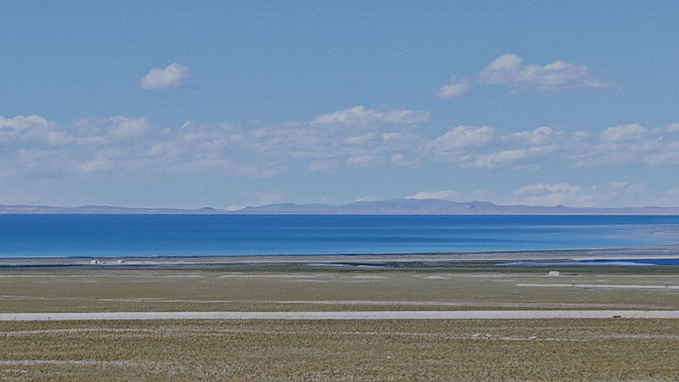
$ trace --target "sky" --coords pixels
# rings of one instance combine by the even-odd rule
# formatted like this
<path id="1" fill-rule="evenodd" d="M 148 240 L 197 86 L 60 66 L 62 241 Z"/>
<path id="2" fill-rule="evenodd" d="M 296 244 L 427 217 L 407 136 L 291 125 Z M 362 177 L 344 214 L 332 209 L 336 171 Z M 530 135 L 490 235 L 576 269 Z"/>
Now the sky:
<path id="1" fill-rule="evenodd" d="M 402 198 L 434 198 L 463 202 L 477 200 L 503 204 L 587 207 L 679 206 L 679 2 L 673 1 L 354 1 L 70 1 L 0 0 L 0 204 L 71 206 L 88 205 L 228 209 L 282 202 L 341 204 L 356 201 Z"/>

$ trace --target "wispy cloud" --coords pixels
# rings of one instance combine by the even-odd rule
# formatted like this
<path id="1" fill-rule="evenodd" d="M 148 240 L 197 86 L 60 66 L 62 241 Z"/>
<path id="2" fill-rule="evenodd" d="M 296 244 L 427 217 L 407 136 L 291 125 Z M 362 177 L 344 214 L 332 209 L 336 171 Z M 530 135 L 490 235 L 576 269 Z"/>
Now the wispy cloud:
<path id="1" fill-rule="evenodd" d="M 554 184 L 537 184 L 521 187 L 512 194 L 512 204 L 549 206 L 563 205 L 575 207 L 620 206 L 654 206 L 655 195 L 651 195 L 643 184 L 630 184 L 626 182 L 614 182 L 606 185 L 581 186 L 564 183 Z"/>
<path id="2" fill-rule="evenodd" d="M 362 106 L 356 106 L 354 107 L 319 116 L 313 119 L 310 123 L 311 126 L 335 125 L 340 126 L 365 127 L 378 123 L 383 124 L 420 124 L 428 122 L 430 113 L 422 111 L 404 110 L 379 111 L 371 109 L 366 109 Z"/>
<path id="3" fill-rule="evenodd" d="M 183 88 L 188 86 L 188 67 L 175 63 L 174 63 L 162 69 L 158 68 L 151 69 L 149 73 L 140 81 L 140 88 L 148 90 L 155 90 Z"/>
<path id="4" fill-rule="evenodd" d="M 459 193 L 452 190 L 442 190 L 433 192 L 427 191 L 423 191 L 410 196 L 407 196 L 406 199 L 415 199 L 420 200 L 431 199 L 435 199 L 452 201 L 456 201 L 465 200 L 465 196 Z"/>
<path id="5" fill-rule="evenodd" d="M 433 151 L 438 154 L 444 154 L 464 147 L 473 146 L 481 147 L 492 139 L 494 134 L 494 129 L 488 126 L 479 127 L 471 126 L 458 126 L 433 140 L 423 145 L 423 150 L 428 151 Z"/>

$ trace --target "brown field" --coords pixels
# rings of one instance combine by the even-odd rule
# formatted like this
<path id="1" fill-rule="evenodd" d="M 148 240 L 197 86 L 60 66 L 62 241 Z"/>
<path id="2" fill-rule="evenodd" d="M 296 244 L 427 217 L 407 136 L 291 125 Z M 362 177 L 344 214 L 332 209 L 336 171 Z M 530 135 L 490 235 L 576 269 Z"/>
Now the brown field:
<path id="1" fill-rule="evenodd" d="M 403 380 L 488 381 L 679 381 L 679 319 L 596 319 L 460 320 L 203 320 L 0 322 L 0 380 L 227 380 L 340 381 Z M 548 268 L 511 268 L 482 264 L 417 263 L 381 268 L 357 268 L 308 267 L 301 264 L 238 264 L 165 266 L 19 267 L 0 269 L 0 313 L 39 312 L 122 312 L 245 311 L 250 312 L 343 311 L 526 310 L 679 310 L 679 270 L 672 268 L 568 268 L 567 275 L 547 276 Z"/>

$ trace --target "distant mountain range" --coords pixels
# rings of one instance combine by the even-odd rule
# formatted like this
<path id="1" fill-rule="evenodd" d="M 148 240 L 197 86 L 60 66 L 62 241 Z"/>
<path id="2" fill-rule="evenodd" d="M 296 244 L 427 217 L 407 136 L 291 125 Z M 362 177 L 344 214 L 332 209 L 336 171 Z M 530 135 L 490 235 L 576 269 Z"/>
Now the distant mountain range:
<path id="1" fill-rule="evenodd" d="M 62 207 L 42 206 L 10 205 L 0 205 L 0 214 L 400 214 L 483 215 L 679 215 L 679 207 L 668 208 L 664 207 L 592 208 L 576 208 L 561 206 L 550 207 L 517 205 L 503 206 L 487 202 L 474 201 L 470 202 L 456 202 L 434 199 L 391 199 L 391 200 L 355 202 L 342 205 L 310 204 L 273 204 L 255 207 L 247 207 L 234 211 L 221 210 L 212 208 L 190 209 L 155 208 L 132 208 L 101 206 Z"/>

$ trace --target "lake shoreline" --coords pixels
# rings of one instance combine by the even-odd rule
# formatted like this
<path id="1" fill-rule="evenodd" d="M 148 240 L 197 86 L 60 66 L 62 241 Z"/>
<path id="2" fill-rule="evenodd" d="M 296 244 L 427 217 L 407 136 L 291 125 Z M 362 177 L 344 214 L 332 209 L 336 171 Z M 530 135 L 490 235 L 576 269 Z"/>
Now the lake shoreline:
<path id="1" fill-rule="evenodd" d="M 517 265 L 586 265 L 590 262 L 597 262 L 597 266 L 609 261 L 612 265 L 627 261 L 631 266 L 635 262 L 653 260 L 665 260 L 679 264 L 679 245 L 635 247 L 596 249 L 530 250 L 530 251 L 435 253 L 385 254 L 287 255 L 213 256 L 89 256 L 57 257 L 53 256 L 39 257 L 0 257 L 0 268 L 41 267 L 161 267 L 184 266 L 223 266 L 246 265 L 305 265 L 311 267 L 367 266 L 406 265 L 422 264 L 432 266 L 444 264 Z"/>

